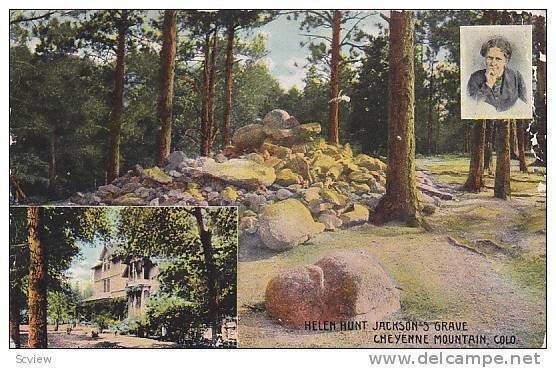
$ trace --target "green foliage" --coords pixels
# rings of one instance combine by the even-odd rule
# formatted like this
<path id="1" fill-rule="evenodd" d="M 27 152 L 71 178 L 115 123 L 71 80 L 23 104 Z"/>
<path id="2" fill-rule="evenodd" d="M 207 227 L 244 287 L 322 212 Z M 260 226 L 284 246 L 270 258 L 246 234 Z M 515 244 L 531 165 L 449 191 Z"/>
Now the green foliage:
<path id="1" fill-rule="evenodd" d="M 209 279 L 206 260 L 201 243 L 198 226 L 192 208 L 135 208 L 129 207 L 121 210 L 121 223 L 120 230 L 121 236 L 125 241 L 120 251 L 121 257 L 131 256 L 162 257 L 159 276 L 160 288 L 148 303 L 146 313 L 149 332 L 158 335 L 163 327 L 177 341 L 191 337 L 193 329 L 210 322 Z M 237 210 L 232 207 L 202 209 L 204 227 L 212 234 L 211 240 L 213 253 L 212 260 L 216 269 L 215 275 L 216 293 L 218 301 L 220 318 L 236 315 L 237 239 Z"/>
<path id="2" fill-rule="evenodd" d="M 164 328 L 166 334 L 165 338 L 175 342 L 182 343 L 195 337 L 204 320 L 202 310 L 198 310 L 198 305 L 178 296 L 165 295 L 154 298 L 151 298 L 147 303 L 144 319 L 137 322 L 138 327 L 143 326 L 147 327 L 150 334 L 161 336 Z"/>
<path id="3" fill-rule="evenodd" d="M 94 323 L 101 324 L 106 329 L 112 321 L 119 320 L 123 320 L 127 314 L 127 299 L 122 297 L 117 298 L 101 299 L 89 301 L 85 301 L 80 304 L 79 311 L 80 315 L 85 321 L 89 321 Z"/>
<path id="4" fill-rule="evenodd" d="M 47 287 L 49 291 L 56 292 L 51 296 L 60 301 L 64 295 L 73 300 L 77 298 L 74 291 L 66 283 L 64 273 L 70 266 L 73 259 L 79 255 L 78 240 L 91 240 L 97 237 L 105 237 L 110 235 L 112 229 L 108 220 L 105 209 L 100 208 L 56 207 L 45 207 L 41 220 L 40 239 L 46 250 L 46 261 L 48 272 L 48 278 Z M 29 248 L 27 242 L 27 207 L 10 207 L 10 301 L 22 306 L 26 305 L 27 282 L 29 267 Z"/>
<path id="5" fill-rule="evenodd" d="M 48 183 L 50 158 L 54 154 L 56 159 L 57 185 L 58 197 L 65 197 L 77 190 L 96 186 L 98 178 L 104 176 L 102 167 L 104 147 L 101 140 L 104 134 L 103 121 L 107 116 L 108 110 L 103 102 L 106 97 L 106 89 L 103 85 L 103 69 L 88 60 L 72 56 L 62 55 L 32 55 L 26 47 L 11 47 L 10 52 L 10 135 L 15 143 L 10 146 L 10 158 L 12 175 L 17 178 L 25 193 L 29 195 L 40 195 L 45 193 Z"/>
<path id="6" fill-rule="evenodd" d="M 63 290 L 57 291 L 49 291 L 47 297 L 47 307 L 48 305 L 47 314 L 49 320 L 57 325 L 60 323 L 75 322 L 79 322 L 78 305 L 80 301 L 80 295 L 66 285 L 66 286 Z"/>
<path id="7" fill-rule="evenodd" d="M 388 104 L 386 102 L 388 94 L 388 41 L 385 36 L 370 37 L 364 52 L 359 71 L 359 79 L 354 84 L 351 97 L 353 110 L 349 124 L 349 141 L 361 147 L 361 152 L 376 155 L 386 155 L 387 151 Z"/>

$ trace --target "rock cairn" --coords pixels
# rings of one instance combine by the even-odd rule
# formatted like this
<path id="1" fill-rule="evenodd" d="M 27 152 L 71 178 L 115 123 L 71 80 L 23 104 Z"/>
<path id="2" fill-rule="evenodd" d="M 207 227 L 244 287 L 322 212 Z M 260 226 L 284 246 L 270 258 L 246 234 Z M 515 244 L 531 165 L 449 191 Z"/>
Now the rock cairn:
<path id="1" fill-rule="evenodd" d="M 368 220 L 369 214 L 385 191 L 386 177 L 386 165 L 380 160 L 364 154 L 354 155 L 349 144 L 337 146 L 327 144 L 320 136 L 321 126 L 315 123 L 302 124 L 283 110 L 273 110 L 266 115 L 261 124 L 250 124 L 237 130 L 232 139 L 233 144 L 212 157 L 189 158 L 182 151 L 175 151 L 170 155 L 166 168 L 144 168 L 138 165 L 133 170 L 91 193 L 77 193 L 70 198 L 70 204 L 89 205 L 156 206 L 210 206 L 231 205 L 240 207 L 240 232 L 244 235 L 259 237 L 263 246 L 278 251 L 290 248 L 307 240 L 316 234 L 325 230 L 331 231 L 364 223 Z M 431 206 L 439 206 L 442 199 L 450 199 L 451 195 L 437 191 L 425 173 L 418 176 L 419 184 L 426 187 L 422 192 L 424 200 Z"/>

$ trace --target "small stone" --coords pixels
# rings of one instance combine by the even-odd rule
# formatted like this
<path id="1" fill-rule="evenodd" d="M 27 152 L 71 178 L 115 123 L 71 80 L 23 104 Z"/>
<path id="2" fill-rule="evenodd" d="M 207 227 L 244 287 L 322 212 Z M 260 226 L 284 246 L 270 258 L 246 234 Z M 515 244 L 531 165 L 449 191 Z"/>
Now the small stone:
<path id="1" fill-rule="evenodd" d="M 351 184 L 351 189 L 352 187 L 353 192 L 358 193 L 366 193 L 370 191 L 370 187 L 365 183 L 359 183 L 355 182 Z"/>
<path id="2" fill-rule="evenodd" d="M 325 230 L 332 231 L 336 230 L 342 226 L 342 221 L 339 217 L 334 214 L 327 211 L 322 213 L 321 213 L 318 219 L 319 222 L 325 225 Z"/>
<path id="3" fill-rule="evenodd" d="M 369 212 L 368 208 L 362 205 L 358 204 L 354 204 L 354 208 L 352 211 L 346 212 L 341 215 L 342 222 L 347 226 L 352 226 L 362 224 L 367 222 L 369 218 Z"/>
<path id="4" fill-rule="evenodd" d="M 258 222 L 256 217 L 251 216 L 249 217 L 243 217 L 240 219 L 239 228 L 242 231 L 244 231 L 250 234 L 254 234 L 257 230 L 257 226 Z"/>
<path id="5" fill-rule="evenodd" d="M 113 200 L 112 204 L 114 205 L 121 206 L 140 206 L 145 204 L 144 200 L 141 198 L 132 193 L 128 193 Z"/>
<path id="6" fill-rule="evenodd" d="M 149 206 L 157 206 L 161 205 L 159 203 L 159 198 L 155 198 L 153 199 L 149 202 Z"/>
<path id="7" fill-rule="evenodd" d="M 364 167 L 370 170 L 380 170 L 385 171 L 387 167 L 383 162 L 376 158 L 374 158 L 364 154 L 360 154 L 355 157 L 354 162 L 358 165 L 362 167 Z"/>
<path id="8" fill-rule="evenodd" d="M 215 157 L 215 161 L 218 163 L 222 163 L 226 161 L 227 161 L 227 157 L 222 153 L 218 153 Z"/>
<path id="9" fill-rule="evenodd" d="M 127 193 L 134 192 L 139 188 L 141 187 L 141 184 L 137 182 L 128 182 L 122 186 L 121 191 L 123 193 Z"/>
<path id="10" fill-rule="evenodd" d="M 244 202 L 247 206 L 250 209 L 256 212 L 259 212 L 265 206 L 267 201 L 264 195 L 259 195 L 255 193 L 247 193 L 244 198 Z"/>
<path id="11" fill-rule="evenodd" d="M 257 153 L 250 153 L 244 156 L 245 159 L 255 162 L 259 164 L 264 164 L 265 162 L 264 157 L 261 155 Z"/>
<path id="12" fill-rule="evenodd" d="M 221 196 L 222 200 L 224 200 L 228 202 L 236 202 L 239 196 L 238 192 L 233 188 L 234 187 L 229 186 L 222 191 Z"/>
<path id="13" fill-rule="evenodd" d="M 283 186 L 287 186 L 300 183 L 303 180 L 301 176 L 295 173 L 290 169 L 282 169 L 276 173 L 276 183 Z"/>
<path id="14" fill-rule="evenodd" d="M 153 181 L 160 184 L 168 184 L 172 182 L 172 177 L 168 175 L 162 170 L 159 167 L 155 166 L 154 167 L 147 169 L 143 170 L 142 176 L 145 178 Z"/>
<path id="15" fill-rule="evenodd" d="M 289 198 L 293 195 L 289 190 L 282 188 L 277 191 L 276 194 L 277 199 L 282 200 L 288 199 Z"/>
<path id="16" fill-rule="evenodd" d="M 342 206 L 346 205 L 347 201 L 348 198 L 344 195 L 341 194 L 334 190 L 330 189 L 322 189 L 320 192 L 321 197 L 328 202 L 332 203 L 334 205 L 338 206 Z"/>
<path id="17" fill-rule="evenodd" d="M 211 205 L 215 205 L 219 204 L 220 198 L 220 193 L 218 192 L 209 192 L 207 196 L 207 200 Z"/>
<path id="18" fill-rule="evenodd" d="M 106 185 L 98 187 L 98 191 L 106 193 L 114 194 L 118 194 L 121 190 L 120 188 L 115 185 L 111 184 L 107 184 L 109 185 Z"/>
<path id="19" fill-rule="evenodd" d="M 181 163 L 182 164 L 187 158 L 187 157 L 184 152 L 180 151 L 173 151 L 168 157 L 168 163 L 164 169 L 168 172 L 178 169 Z"/>
<path id="20" fill-rule="evenodd" d="M 334 208 L 333 207 L 333 205 L 329 203 L 324 203 L 317 199 L 309 202 L 308 205 L 310 211 L 313 215 L 317 215 L 326 210 Z"/>
<path id="21" fill-rule="evenodd" d="M 303 195 L 306 202 L 310 202 L 314 200 L 320 200 L 320 188 L 315 187 L 311 187 L 311 188 L 306 189 Z"/>
<path id="22" fill-rule="evenodd" d="M 370 180 L 374 180 L 374 178 L 372 174 L 363 172 L 361 171 L 353 171 L 355 172 L 351 172 L 348 176 L 348 179 L 353 182 L 364 183 L 369 181 Z"/>
<path id="23" fill-rule="evenodd" d="M 180 172 L 175 170 L 170 170 L 169 173 L 169 175 L 175 178 L 179 178 L 183 176 L 184 175 Z"/>

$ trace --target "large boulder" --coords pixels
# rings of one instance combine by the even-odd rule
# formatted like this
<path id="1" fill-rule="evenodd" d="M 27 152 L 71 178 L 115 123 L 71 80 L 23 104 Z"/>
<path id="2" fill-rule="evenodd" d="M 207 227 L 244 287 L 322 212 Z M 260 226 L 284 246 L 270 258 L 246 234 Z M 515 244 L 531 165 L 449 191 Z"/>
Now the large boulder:
<path id="1" fill-rule="evenodd" d="M 317 233 L 324 231 L 324 225 L 314 221 L 309 210 L 299 201 L 295 199 L 288 199 L 286 200 L 274 203 L 265 207 L 259 219 L 259 233 L 264 246 L 273 250 L 282 251 L 293 247 L 308 240 Z"/>
<path id="2" fill-rule="evenodd" d="M 255 189 L 261 186 L 270 186 L 276 179 L 276 175 L 274 169 L 266 165 L 262 165 L 250 160 L 244 159 L 231 159 L 222 163 L 215 162 L 206 164 L 202 169 L 203 173 L 236 186 L 251 189 Z"/>
<path id="3" fill-rule="evenodd" d="M 262 124 L 250 124 L 240 128 L 236 130 L 232 137 L 232 142 L 235 148 L 235 152 L 252 152 L 259 149 L 264 142 L 266 135 Z"/>
<path id="4" fill-rule="evenodd" d="M 274 109 L 266 114 L 264 118 L 263 117 L 263 122 L 264 130 L 267 135 L 271 135 L 278 130 L 291 128 L 287 123 L 290 116 L 286 111 L 278 109 Z"/>
<path id="5" fill-rule="evenodd" d="M 268 283 L 265 295 L 267 312 L 273 317 L 277 319 L 283 324 L 291 327 L 304 328 L 305 324 L 314 321 L 326 321 L 335 322 L 339 328 L 341 322 L 352 320 L 364 320 L 369 322 L 383 319 L 400 308 L 399 292 L 394 283 L 375 259 L 364 250 L 338 252 L 321 259 L 313 265 L 302 266 L 287 270 L 275 277 Z"/>

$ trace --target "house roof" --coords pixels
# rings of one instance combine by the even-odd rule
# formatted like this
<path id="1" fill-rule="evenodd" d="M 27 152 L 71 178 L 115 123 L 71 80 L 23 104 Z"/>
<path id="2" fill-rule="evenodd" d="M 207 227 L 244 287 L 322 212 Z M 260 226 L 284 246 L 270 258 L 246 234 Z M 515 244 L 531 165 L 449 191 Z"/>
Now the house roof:
<path id="1" fill-rule="evenodd" d="M 102 266 L 102 264 L 103 260 L 112 258 L 112 256 L 117 248 L 121 245 L 117 242 L 109 242 L 104 244 L 97 261 L 91 268 L 92 269 L 98 268 L 98 267 Z"/>

